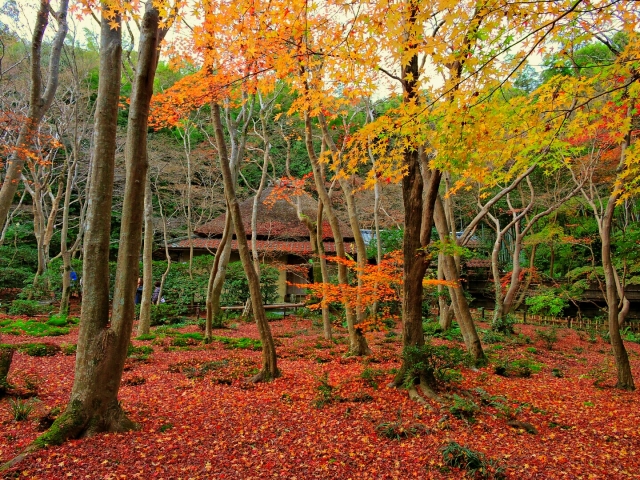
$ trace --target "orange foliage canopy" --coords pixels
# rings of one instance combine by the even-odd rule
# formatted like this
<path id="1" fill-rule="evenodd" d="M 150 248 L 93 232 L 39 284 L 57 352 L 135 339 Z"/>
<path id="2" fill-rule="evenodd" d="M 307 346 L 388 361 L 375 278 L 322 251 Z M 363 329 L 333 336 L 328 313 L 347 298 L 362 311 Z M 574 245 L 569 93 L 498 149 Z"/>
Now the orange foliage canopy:
<path id="1" fill-rule="evenodd" d="M 310 306 L 311 309 L 318 309 L 331 303 L 340 303 L 349 307 L 365 309 L 377 304 L 400 301 L 403 282 L 402 278 L 403 252 L 399 250 L 387 254 L 377 266 L 368 264 L 363 267 L 358 266 L 357 262 L 351 259 L 343 259 L 335 257 L 327 257 L 328 261 L 346 265 L 362 282 L 362 286 L 358 287 L 357 283 L 349 285 L 328 283 L 298 284 L 294 286 L 305 288 L 314 296 L 320 299 L 320 302 Z M 441 285 L 452 287 L 458 287 L 457 283 L 442 280 L 426 279 L 422 281 L 425 287 L 430 287 Z M 377 318 L 371 318 L 357 326 L 363 330 L 373 327 L 377 322 Z M 383 317 L 390 317 L 388 308 L 382 311 Z"/>

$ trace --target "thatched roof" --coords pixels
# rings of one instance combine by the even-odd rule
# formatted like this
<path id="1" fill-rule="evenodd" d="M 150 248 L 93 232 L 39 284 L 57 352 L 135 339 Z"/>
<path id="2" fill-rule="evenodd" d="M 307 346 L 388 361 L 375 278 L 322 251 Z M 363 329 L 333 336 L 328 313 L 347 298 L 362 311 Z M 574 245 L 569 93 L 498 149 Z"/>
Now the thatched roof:
<path id="1" fill-rule="evenodd" d="M 273 188 L 267 188 L 262 192 L 258 206 L 258 215 L 257 234 L 259 239 L 309 239 L 309 231 L 303 222 L 298 219 L 296 208 L 286 200 L 279 199 L 275 201 L 267 200 Z M 202 237 L 220 237 L 223 232 L 227 214 L 223 214 L 196 229 L 195 233 Z M 302 209 L 305 215 L 314 220 L 317 215 L 317 202 L 307 194 L 292 198 L 292 202 L 300 201 Z M 251 219 L 253 208 L 254 196 L 240 203 L 240 209 L 246 234 L 250 236 L 252 232 L 251 227 Z M 340 227 L 342 235 L 345 240 L 352 240 L 353 236 L 351 230 L 347 224 L 340 222 Z M 329 224 L 325 219 L 322 230 L 324 239 L 333 239 L 333 234 Z"/>
<path id="2" fill-rule="evenodd" d="M 305 240 L 301 241 L 260 240 L 259 240 L 257 243 L 257 251 L 263 254 L 270 255 L 285 253 L 306 257 L 313 255 L 313 251 L 310 242 Z M 191 245 L 198 250 L 204 249 L 213 251 L 217 251 L 222 240 L 218 238 L 195 238 L 191 240 L 185 239 L 174 242 L 169 246 L 173 249 L 189 249 Z M 324 249 L 326 254 L 331 255 L 335 254 L 335 242 L 325 242 Z M 355 245 L 352 243 L 345 243 L 345 251 L 351 255 L 355 255 Z M 237 240 L 232 240 L 232 251 L 238 251 Z"/>

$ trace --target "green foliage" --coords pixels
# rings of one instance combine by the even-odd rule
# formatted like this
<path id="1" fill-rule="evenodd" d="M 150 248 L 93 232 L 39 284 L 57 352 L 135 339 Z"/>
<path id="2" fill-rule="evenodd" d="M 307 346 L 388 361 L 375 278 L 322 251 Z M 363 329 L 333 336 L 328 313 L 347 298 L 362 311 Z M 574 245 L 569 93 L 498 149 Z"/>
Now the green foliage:
<path id="1" fill-rule="evenodd" d="M 640 344 L 640 333 L 635 333 L 628 328 L 630 327 L 626 327 L 621 333 L 621 334 L 626 341 L 628 341 Z"/>
<path id="2" fill-rule="evenodd" d="M 450 329 L 444 331 L 438 322 L 427 319 L 428 320 L 423 320 L 422 325 L 423 333 L 428 336 L 446 339 L 452 341 L 462 341 L 462 336 L 460 328 L 458 324 L 453 324 Z"/>
<path id="3" fill-rule="evenodd" d="M 213 336 L 212 340 L 220 342 L 232 349 L 244 349 L 259 350 L 262 348 L 262 344 L 260 340 L 255 340 L 250 338 L 242 337 L 237 338 L 233 337 Z"/>
<path id="4" fill-rule="evenodd" d="M 150 306 L 150 326 L 169 325 L 180 323 L 183 319 L 182 315 L 186 314 L 186 305 L 162 303 Z"/>
<path id="5" fill-rule="evenodd" d="M 65 314 L 55 314 L 50 316 L 49 320 L 45 324 L 57 327 L 71 326 L 79 323 L 79 319 L 74 317 L 69 317 Z"/>
<path id="6" fill-rule="evenodd" d="M 430 343 L 426 343 L 422 346 L 408 346 L 404 348 L 402 356 L 406 366 L 406 370 L 404 382 L 405 387 L 409 388 L 414 385 L 422 375 L 432 387 L 436 387 L 446 383 L 457 376 L 452 371 L 462 364 L 467 364 L 471 361 L 468 356 L 462 349 L 449 347 L 444 345 L 435 346 Z"/>
<path id="7" fill-rule="evenodd" d="M 49 343 L 27 343 L 18 345 L 18 349 L 20 352 L 30 356 L 40 357 L 47 356 L 53 356 L 61 350 L 59 346 Z"/>
<path id="8" fill-rule="evenodd" d="M 371 367 L 366 367 L 362 372 L 360 376 L 365 382 L 366 384 L 375 389 L 379 388 L 378 387 L 378 382 L 377 380 L 381 377 L 385 375 L 385 373 L 383 370 L 370 368 Z"/>
<path id="9" fill-rule="evenodd" d="M 480 410 L 477 404 L 470 399 L 463 398 L 459 396 L 454 394 L 453 397 L 453 404 L 449 408 L 450 413 L 457 418 L 471 420 Z"/>
<path id="10" fill-rule="evenodd" d="M 380 231 L 380 236 L 382 251 L 383 255 L 394 251 L 402 249 L 403 242 L 404 230 L 400 228 L 395 227 L 393 228 L 385 229 Z M 367 247 L 367 254 L 369 258 L 376 258 L 377 254 L 377 242 L 373 238 Z"/>
<path id="11" fill-rule="evenodd" d="M 533 373 L 537 373 L 541 370 L 542 365 L 530 359 L 526 358 L 511 360 L 506 358 L 499 361 L 494 368 L 494 372 L 498 375 L 508 377 L 512 377 L 529 378 Z"/>
<path id="12" fill-rule="evenodd" d="M 313 403 L 316 408 L 321 408 L 326 405 L 332 403 L 339 398 L 335 396 L 334 391 L 335 387 L 329 383 L 328 376 L 328 372 L 324 372 L 322 376 L 316 378 L 319 384 L 316 387 L 318 394 L 316 398 Z"/>
<path id="13" fill-rule="evenodd" d="M 41 303 L 37 301 L 33 300 L 21 300 L 20 299 L 12 301 L 8 314 L 13 315 L 17 315 L 34 316 L 47 313 L 52 309 L 51 305 Z"/>
<path id="14" fill-rule="evenodd" d="M 425 425 L 416 423 L 410 424 L 405 424 L 402 420 L 400 409 L 398 412 L 397 421 L 383 422 L 376 426 L 376 432 L 382 436 L 394 440 L 401 440 L 403 439 L 417 436 L 421 434 L 426 434 L 430 433 L 428 429 Z"/>
<path id="15" fill-rule="evenodd" d="M 483 336 L 483 343 L 488 344 L 493 344 L 502 342 L 504 339 L 504 335 L 496 331 L 492 330 L 487 330 L 489 331 L 484 331 L 482 332 Z"/>
<path id="16" fill-rule="evenodd" d="M 557 333 L 557 329 L 555 326 L 545 330 L 536 329 L 535 334 L 536 332 L 536 338 L 544 343 L 547 349 L 550 350 L 552 349 L 554 344 L 557 343 L 558 339 Z"/>
<path id="17" fill-rule="evenodd" d="M 34 408 L 34 403 L 33 399 L 26 400 L 22 400 L 19 398 L 14 399 L 10 399 L 9 402 L 10 407 L 13 418 L 17 421 L 26 421 Z"/>
<path id="18" fill-rule="evenodd" d="M 63 354 L 66 355 L 75 355 L 77 351 L 77 344 L 70 344 L 62 343 L 60 347 Z"/>
<path id="19" fill-rule="evenodd" d="M 46 323 L 35 320 L 20 320 L 12 321 L 10 319 L 1 323 L 0 333 L 15 335 L 23 335 L 23 334 L 40 337 L 49 336 L 57 336 L 69 334 L 70 329 L 66 327 L 60 327 L 49 325 L 47 321 Z"/>
<path id="20" fill-rule="evenodd" d="M 494 319 L 491 328 L 494 332 L 498 332 L 506 335 L 510 335 L 514 333 L 514 325 L 518 322 L 515 316 L 511 314 L 508 314 L 501 317 Z"/>
<path id="21" fill-rule="evenodd" d="M 569 306 L 568 300 L 559 295 L 558 289 L 538 289 L 536 295 L 526 298 L 526 304 L 531 314 L 539 314 L 553 316 L 560 316 L 563 310 Z"/>
<path id="22" fill-rule="evenodd" d="M 149 355 L 154 351 L 151 346 L 145 345 L 137 347 L 131 344 L 130 344 L 127 351 L 127 356 L 134 359 L 139 360 L 144 360 L 148 359 Z"/>
<path id="23" fill-rule="evenodd" d="M 250 298 L 249 285 L 241 262 L 231 262 L 227 267 L 226 276 L 220 303 L 225 306 L 230 306 L 244 304 Z M 279 271 L 275 268 L 264 264 L 260 266 L 260 283 L 263 303 L 267 304 L 274 303 L 278 295 L 278 287 Z"/>
<path id="24" fill-rule="evenodd" d="M 470 478 L 481 479 L 500 479 L 505 478 L 504 468 L 498 465 L 495 461 L 487 459 L 484 454 L 474 451 L 455 442 L 451 441 L 446 446 L 442 448 L 443 462 L 447 466 L 464 470 Z"/>

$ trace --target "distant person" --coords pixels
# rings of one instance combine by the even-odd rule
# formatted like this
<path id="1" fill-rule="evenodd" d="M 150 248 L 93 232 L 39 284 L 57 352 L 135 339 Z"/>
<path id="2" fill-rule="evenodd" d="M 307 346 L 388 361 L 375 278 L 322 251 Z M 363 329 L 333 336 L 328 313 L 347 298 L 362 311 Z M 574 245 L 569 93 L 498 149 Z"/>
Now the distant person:
<path id="1" fill-rule="evenodd" d="M 158 299 L 160 292 L 160 288 L 161 282 L 157 281 L 155 284 L 154 290 L 152 294 L 151 303 L 155 305 L 156 304 L 158 303 Z"/>
<path id="2" fill-rule="evenodd" d="M 135 305 L 141 304 L 143 287 L 143 282 L 142 278 L 139 277 L 138 279 L 136 291 L 135 296 Z"/>

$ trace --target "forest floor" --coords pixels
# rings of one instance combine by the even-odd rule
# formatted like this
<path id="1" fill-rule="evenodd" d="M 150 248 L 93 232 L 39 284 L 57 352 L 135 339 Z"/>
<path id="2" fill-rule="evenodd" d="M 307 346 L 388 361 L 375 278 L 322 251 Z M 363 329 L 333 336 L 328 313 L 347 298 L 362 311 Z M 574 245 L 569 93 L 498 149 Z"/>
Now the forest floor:
<path id="1" fill-rule="evenodd" d="M 460 367 L 458 378 L 443 391 L 449 400 L 430 409 L 410 400 L 406 390 L 387 387 L 400 360 L 400 326 L 367 335 L 374 354 L 366 358 L 346 358 L 346 333 L 339 328 L 333 341 L 324 341 L 318 320 L 289 317 L 270 322 L 277 346 L 282 377 L 270 383 L 251 384 L 246 381 L 260 366 L 261 353 L 250 339 L 258 339 L 256 325 L 232 320 L 231 329 L 217 330 L 218 340 L 203 346 L 197 325 L 153 328 L 154 339 L 136 340 L 126 365 L 119 399 L 130 416 L 141 428 L 125 434 L 101 434 L 39 451 L 5 474 L 13 478 L 185 478 L 248 479 L 254 478 L 323 479 L 461 478 L 470 471 L 446 465 L 442 451 L 455 443 L 479 453 L 476 478 L 482 478 L 482 467 L 513 479 L 594 478 L 640 478 L 640 393 L 614 390 L 615 370 L 609 345 L 601 338 L 565 328 L 557 331 L 558 341 L 547 348 L 539 332 L 549 328 L 516 324 L 516 334 L 485 346 L 491 363 L 479 369 Z M 52 356 L 32 356 L 16 351 L 8 380 L 16 390 L 37 395 L 28 401 L 5 396 L 0 402 L 0 461 L 7 462 L 37 437 L 40 419 L 56 407 L 63 408 L 71 391 L 75 358 L 69 346 L 77 341 L 77 326 L 66 335 L 47 337 L 2 335 L 2 343 L 50 342 L 65 348 Z M 636 381 L 640 383 L 640 344 L 627 343 Z M 14 420 L 15 402 L 29 402 L 34 408 L 25 422 Z M 433 343 L 462 347 L 460 339 L 434 339 Z M 459 452 L 471 469 L 475 458 Z M 525 431 L 533 425 L 535 433 Z"/>

